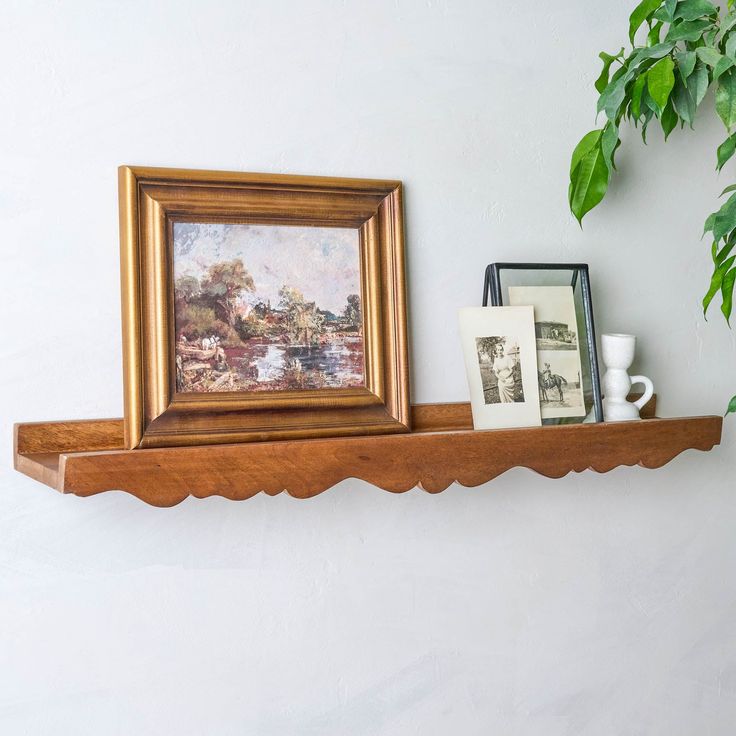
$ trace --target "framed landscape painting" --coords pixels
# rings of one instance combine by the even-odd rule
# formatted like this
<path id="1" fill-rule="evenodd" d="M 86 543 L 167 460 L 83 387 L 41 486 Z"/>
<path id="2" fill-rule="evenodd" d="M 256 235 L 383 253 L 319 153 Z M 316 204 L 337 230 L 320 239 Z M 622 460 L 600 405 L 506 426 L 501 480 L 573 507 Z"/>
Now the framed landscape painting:
<path id="1" fill-rule="evenodd" d="M 132 448 L 409 431 L 409 412 L 401 189 L 400 182 L 120 167 L 122 273 L 124 329 L 126 447 Z"/>

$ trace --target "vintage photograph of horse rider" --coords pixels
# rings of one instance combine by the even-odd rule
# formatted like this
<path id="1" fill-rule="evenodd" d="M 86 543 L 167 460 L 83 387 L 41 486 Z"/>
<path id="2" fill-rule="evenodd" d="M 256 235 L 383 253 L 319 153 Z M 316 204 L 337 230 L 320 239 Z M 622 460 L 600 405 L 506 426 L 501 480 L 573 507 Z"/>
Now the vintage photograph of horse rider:
<path id="1" fill-rule="evenodd" d="M 570 416 L 570 414 L 559 414 L 560 410 L 574 410 L 580 412 L 571 416 L 584 415 L 584 399 L 581 387 L 580 360 L 577 354 L 561 351 L 538 351 L 538 376 L 541 408 L 543 418 L 548 417 Z"/>
<path id="2" fill-rule="evenodd" d="M 541 412 L 543 419 L 586 416 L 582 385 L 581 364 L 576 313 L 573 292 L 571 286 L 531 286 L 527 287 L 509 287 L 509 300 L 512 305 L 526 304 L 534 306 L 535 333 L 537 349 L 538 377 Z"/>

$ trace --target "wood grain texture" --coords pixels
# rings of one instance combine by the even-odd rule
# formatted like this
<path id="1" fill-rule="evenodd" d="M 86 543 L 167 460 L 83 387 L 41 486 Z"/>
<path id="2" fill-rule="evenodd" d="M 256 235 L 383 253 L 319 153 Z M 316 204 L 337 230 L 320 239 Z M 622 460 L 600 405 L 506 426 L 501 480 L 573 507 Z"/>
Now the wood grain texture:
<path id="1" fill-rule="evenodd" d="M 123 418 L 107 419 L 22 423 L 15 425 L 15 454 L 86 452 L 104 450 L 117 450 L 125 448 Z M 428 432 L 469 430 L 473 429 L 471 408 L 468 402 L 419 404 L 411 405 L 411 419 L 414 432 Z M 656 415 L 656 393 L 641 410 L 642 418 L 652 418 Z M 633 401 L 641 395 L 635 393 L 627 397 Z"/>
<path id="2" fill-rule="evenodd" d="M 124 448 L 123 429 L 123 419 L 74 420 L 54 422 L 17 423 L 14 428 L 14 449 L 16 454 L 51 453 L 120 449 Z"/>
<path id="3" fill-rule="evenodd" d="M 96 442 L 98 449 L 115 442 L 122 449 L 122 420 L 19 425 L 16 434 L 16 469 L 64 493 L 88 496 L 108 490 L 124 490 L 155 506 L 173 506 L 190 495 L 200 498 L 217 495 L 240 501 L 261 492 L 274 495 L 284 491 L 297 498 L 309 498 L 348 478 L 358 478 L 390 492 L 405 492 L 417 486 L 435 494 L 455 482 L 465 486 L 480 486 L 513 467 L 526 467 L 553 479 L 588 469 L 604 473 L 620 465 L 638 465 L 649 468 L 661 467 L 686 449 L 710 450 L 721 441 L 722 418 L 715 416 L 486 431 L 437 431 L 441 425 L 460 420 L 463 404 L 416 406 L 424 429 L 407 434 L 279 441 L 209 446 L 83 451 L 75 437 Z M 41 440 L 45 433 L 54 450 L 50 452 Z M 57 450 L 77 446 L 77 451 Z"/>
<path id="4" fill-rule="evenodd" d="M 454 403 L 420 404 L 412 406 L 412 432 L 473 430 L 472 413 L 470 403 L 466 402 Z M 656 413 L 656 395 L 655 393 L 640 411 L 640 416 L 644 419 L 654 418 Z M 630 401 L 634 401 L 641 397 L 641 393 L 632 393 L 626 398 Z"/>

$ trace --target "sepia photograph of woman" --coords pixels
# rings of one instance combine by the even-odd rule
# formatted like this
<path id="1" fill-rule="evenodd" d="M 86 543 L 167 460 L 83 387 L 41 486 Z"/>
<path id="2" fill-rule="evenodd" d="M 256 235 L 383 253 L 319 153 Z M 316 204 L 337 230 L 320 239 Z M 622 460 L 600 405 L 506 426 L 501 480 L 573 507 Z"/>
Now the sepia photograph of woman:
<path id="1" fill-rule="evenodd" d="M 492 336 L 476 338 L 477 351 L 486 404 L 507 403 L 516 403 L 525 401 L 521 375 L 521 367 L 519 357 L 519 350 L 517 341 L 503 336 Z"/>
<path id="2" fill-rule="evenodd" d="M 504 344 L 499 342 L 494 348 L 494 352 L 493 371 L 496 377 L 500 403 L 510 403 L 514 401 L 514 360 L 509 356 L 505 355 Z"/>

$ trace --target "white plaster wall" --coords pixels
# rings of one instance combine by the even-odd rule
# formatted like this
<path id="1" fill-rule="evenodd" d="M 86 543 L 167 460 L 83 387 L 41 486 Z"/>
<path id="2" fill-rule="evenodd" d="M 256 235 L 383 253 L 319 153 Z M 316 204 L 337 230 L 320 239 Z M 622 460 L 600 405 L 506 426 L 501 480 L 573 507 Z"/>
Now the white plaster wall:
<path id="1" fill-rule="evenodd" d="M 598 51 L 622 45 L 633 0 L 390 2 L 271 1 L 40 2 L 4 0 L 0 30 L 0 274 L 0 734 L 402 735 L 731 734 L 736 714 L 734 419 L 727 422 L 723 446 L 709 455 L 688 452 L 661 470 L 625 469 L 552 481 L 518 468 L 484 487 L 396 496 L 350 481 L 310 501 L 262 497 L 243 502 L 189 500 L 170 510 L 154 509 L 121 492 L 81 500 L 56 494 L 11 470 L 12 421 L 119 416 L 121 407 L 116 166 L 122 163 L 403 179 L 406 189 L 414 400 L 465 400 L 466 384 L 456 329 L 456 309 L 479 301 L 484 266 L 493 260 L 589 261 L 600 331 L 633 331 L 642 337 L 637 369 L 655 378 L 663 415 L 720 412 L 736 389 L 735 340 L 716 312 L 706 325 L 697 306 L 709 275 L 708 246 L 699 241 L 703 220 L 736 170 L 715 178 L 715 148 L 724 134 L 714 115 L 703 114 L 696 133 L 675 133 L 666 147 L 653 129 L 648 149 L 627 129 L 613 191 L 581 231 L 566 210 L 566 183 L 570 148 L 593 125 Z"/>

